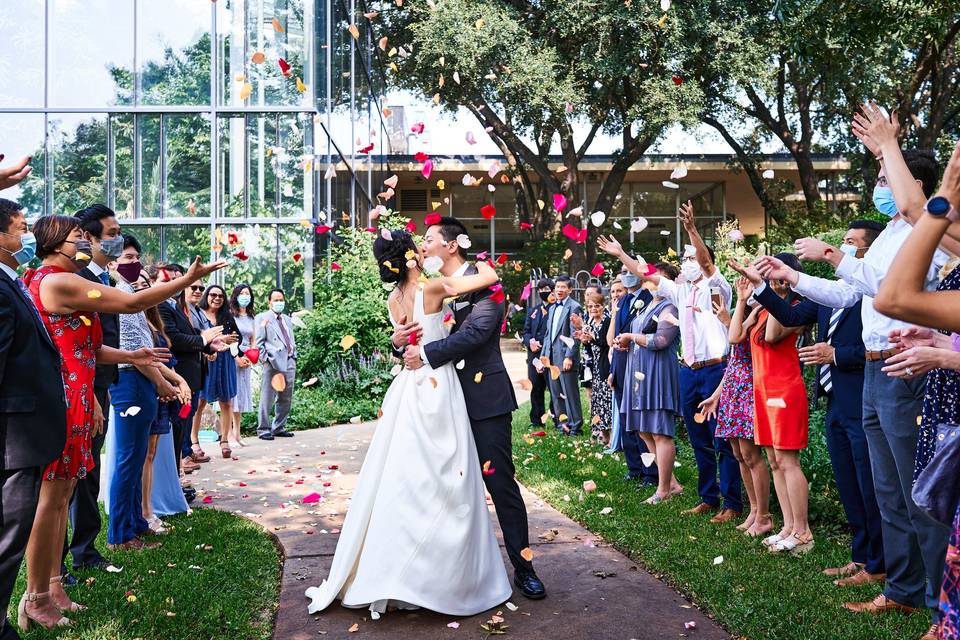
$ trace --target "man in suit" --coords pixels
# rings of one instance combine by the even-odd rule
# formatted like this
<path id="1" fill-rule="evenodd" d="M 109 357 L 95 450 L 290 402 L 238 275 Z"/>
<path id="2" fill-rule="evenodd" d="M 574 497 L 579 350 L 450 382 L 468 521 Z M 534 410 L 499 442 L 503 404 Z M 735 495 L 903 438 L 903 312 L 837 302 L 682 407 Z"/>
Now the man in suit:
<path id="1" fill-rule="evenodd" d="M 426 363 L 436 368 L 450 362 L 464 362 L 457 369 L 478 453 L 478 464 L 488 461 L 498 472 L 482 477 L 494 503 L 509 559 L 515 570 L 514 583 L 526 597 L 539 600 L 546 596 L 545 588 L 535 572 L 531 561 L 523 556 L 529 547 L 528 521 L 523 499 L 516 481 L 512 452 L 512 413 L 517 407 L 514 391 L 500 352 L 500 328 L 504 312 L 504 296 L 502 290 L 495 287 L 458 298 L 453 305 L 455 323 L 449 337 L 423 346 L 409 345 L 410 335 L 419 331 L 418 325 L 403 318 L 391 337 L 395 349 L 405 348 L 404 360 L 407 367 L 415 369 Z M 476 274 L 476 268 L 466 262 L 466 251 L 459 246 L 458 237 L 467 235 L 467 229 L 456 218 L 444 217 L 426 230 L 422 248 L 423 255 L 439 257 L 443 262 L 440 272 L 447 276 Z"/>
<path id="2" fill-rule="evenodd" d="M 579 342 L 573 338 L 576 328 L 577 317 L 582 322 L 583 313 L 580 304 L 569 296 L 573 288 L 569 276 L 561 275 L 556 278 L 554 290 L 555 303 L 550 307 L 547 323 L 547 331 L 544 342 L 542 360 L 549 368 L 548 382 L 554 420 L 558 430 L 571 436 L 580 435 L 583 421 L 581 405 L 579 381 L 579 365 L 580 361 Z"/>
<path id="3" fill-rule="evenodd" d="M 545 395 L 547 387 L 547 377 L 548 373 L 540 363 L 540 358 L 546 334 L 550 299 L 554 285 L 553 281 L 548 278 L 541 278 L 537 284 L 536 297 L 531 295 L 523 331 L 523 342 L 527 351 L 527 360 L 528 378 L 532 383 L 530 421 L 531 427 L 535 430 L 541 429 L 543 422 L 543 417 L 546 412 L 545 405 Z"/>
<path id="4" fill-rule="evenodd" d="M 612 347 L 610 380 L 614 391 L 614 408 L 619 418 L 618 425 L 620 441 L 628 471 L 624 479 L 642 482 L 640 486 L 655 486 L 658 482 L 658 470 L 656 464 L 652 463 L 648 466 L 643 464 L 642 454 L 650 452 L 637 432 L 626 432 L 626 413 L 621 409 L 624 393 L 631 393 L 632 385 L 626 383 L 625 374 L 629 351 L 618 349 L 616 338 Z M 623 267 L 620 278 L 627 292 L 617 306 L 617 313 L 614 319 L 614 337 L 630 331 L 630 326 L 634 319 L 650 302 L 653 296 L 647 289 L 641 287 L 640 279 Z"/>
<path id="5" fill-rule="evenodd" d="M 14 640 L 20 637 L 6 619 L 10 599 L 30 534 L 38 501 L 44 467 L 62 453 L 66 438 L 66 409 L 59 351 L 50 338 L 15 269 L 33 259 L 35 242 L 28 230 L 21 206 L 9 200 L 0 199 L 0 640 Z"/>
<path id="6" fill-rule="evenodd" d="M 827 400 L 825 434 L 838 491 L 852 531 L 851 550 L 852 561 L 844 566 L 824 569 L 824 574 L 836 578 L 833 583 L 839 586 L 858 586 L 885 581 L 881 518 L 875 492 L 867 442 L 862 420 L 865 350 L 862 334 L 861 301 L 848 308 L 832 308 L 806 299 L 792 306 L 775 294 L 754 268 L 748 267 L 742 271 L 755 286 L 755 297 L 783 326 L 802 326 L 817 322 L 819 343 L 800 349 L 800 362 L 817 367 L 814 402 L 825 396 Z M 884 226 L 876 221 L 854 220 L 849 226 L 843 240 L 842 251 L 856 257 L 862 257 Z"/>
<path id="7" fill-rule="evenodd" d="M 283 290 L 275 289 L 269 294 L 269 309 L 259 314 L 255 319 L 256 335 L 256 345 L 260 352 L 260 361 L 263 365 L 258 425 L 257 432 L 259 438 L 263 440 L 272 440 L 276 437 L 293 437 L 293 433 L 285 429 L 291 407 L 296 368 L 297 354 L 291 317 L 285 314 L 285 296 Z M 270 411 L 273 407 L 276 402 L 275 416 L 271 425 L 270 419 Z M 278 390 L 279 382 L 282 378 L 282 388 Z"/>
<path id="8" fill-rule="evenodd" d="M 72 537 L 65 540 L 63 556 L 64 560 L 63 574 L 67 575 L 65 561 L 68 550 L 72 555 L 73 569 L 91 567 L 103 569 L 110 565 L 97 549 L 95 543 L 101 528 L 100 510 L 97 499 L 100 491 L 101 452 L 109 426 L 110 404 L 108 387 L 116 381 L 118 368 L 115 364 L 105 365 L 97 364 L 94 385 L 94 394 L 99 405 L 96 409 L 96 420 L 103 420 L 103 429 L 92 440 L 92 451 L 96 464 L 83 480 L 78 482 L 71 500 L 69 514 Z M 92 259 L 88 266 L 77 273 L 91 282 L 99 282 L 106 286 L 115 286 L 107 271 L 108 263 L 120 256 L 124 241 L 115 213 L 103 204 L 95 204 L 77 212 L 75 216 L 79 221 L 86 240 L 90 242 L 93 249 Z M 119 349 L 119 336 L 118 315 L 109 313 L 100 313 L 104 345 Z"/>

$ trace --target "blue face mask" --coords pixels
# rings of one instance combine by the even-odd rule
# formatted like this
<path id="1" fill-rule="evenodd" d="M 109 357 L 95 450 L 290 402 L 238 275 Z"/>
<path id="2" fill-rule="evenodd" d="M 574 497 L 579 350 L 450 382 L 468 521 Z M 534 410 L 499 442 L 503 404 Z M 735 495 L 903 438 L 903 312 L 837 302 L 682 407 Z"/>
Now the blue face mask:
<path id="1" fill-rule="evenodd" d="M 100 251 L 106 256 L 110 258 L 118 258 L 122 254 L 124 242 L 123 235 L 119 235 L 114 238 L 107 238 L 100 241 Z"/>
<path id="2" fill-rule="evenodd" d="M 885 215 L 892 218 L 899 212 L 893 196 L 892 190 L 888 187 L 883 187 L 878 185 L 874 187 L 873 196 L 873 202 L 876 209 Z"/>
<path id="3" fill-rule="evenodd" d="M 841 252 L 852 257 L 856 257 L 858 250 L 856 246 L 849 244 L 841 244 L 839 248 Z"/>
<path id="4" fill-rule="evenodd" d="M 21 266 L 27 264 L 35 257 L 36 251 L 36 239 L 33 233 L 27 232 L 20 236 L 20 240 L 21 248 L 15 252 L 9 252 L 15 261 Z M 4 235 L 12 235 L 10 234 L 4 233 Z"/>
<path id="5" fill-rule="evenodd" d="M 632 273 L 627 273 L 625 274 L 621 274 L 621 282 L 626 288 L 631 289 L 637 287 L 640 283 L 639 277 Z"/>
<path id="6" fill-rule="evenodd" d="M 276 301 L 271 304 L 271 308 L 277 315 L 282 314 L 285 308 L 285 301 Z"/>
<path id="7" fill-rule="evenodd" d="M 240 308 L 247 308 L 251 301 L 251 295 L 242 294 L 237 297 L 237 303 Z"/>

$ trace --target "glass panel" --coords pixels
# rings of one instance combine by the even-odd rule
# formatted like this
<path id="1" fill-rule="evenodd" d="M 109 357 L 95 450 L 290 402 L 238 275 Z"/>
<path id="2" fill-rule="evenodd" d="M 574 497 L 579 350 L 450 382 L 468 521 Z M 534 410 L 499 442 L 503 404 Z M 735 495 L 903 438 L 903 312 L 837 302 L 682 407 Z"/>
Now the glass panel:
<path id="1" fill-rule="evenodd" d="M 210 35 L 211 11 L 210 4 L 191 0 L 165 0 L 161 2 L 140 0 L 138 4 L 138 45 L 137 59 L 140 66 L 141 104 L 182 105 L 199 105 L 210 104 Z M 129 5 L 134 4 L 129 0 L 123 0 Z"/>
<path id="2" fill-rule="evenodd" d="M 212 244 L 209 225 L 201 224 L 197 225 L 167 225 L 162 227 L 162 250 L 161 254 L 162 260 L 188 266 L 197 255 L 205 260 L 209 258 Z"/>
<path id="3" fill-rule="evenodd" d="M 97 2 L 80 2 L 76 0 L 48 0 L 51 4 L 48 47 L 50 59 L 49 93 L 51 106 L 100 106 L 132 103 L 132 71 L 134 55 L 134 3 L 130 0 L 104 0 Z M 42 28 L 34 32 L 34 39 L 43 33 Z"/>
<path id="4" fill-rule="evenodd" d="M 44 214 L 45 199 L 44 192 L 44 118 L 43 114 L 0 114 L 0 138 L 3 142 L 3 152 L 7 156 L 2 165 L 8 166 L 11 161 L 16 161 L 26 156 L 32 156 L 31 166 L 33 171 L 18 185 L 2 192 L 1 197 L 17 201 L 25 208 L 29 218 Z"/>
<path id="5" fill-rule="evenodd" d="M 265 310 L 269 291 L 276 286 L 277 262 L 277 225 L 266 225 L 243 223 L 234 225 L 221 225 L 217 227 L 220 232 L 220 239 L 224 246 L 223 255 L 232 261 L 222 276 L 225 287 L 229 290 L 241 283 L 252 286 L 257 311 Z M 295 251 L 290 250 L 291 260 Z"/>
<path id="6" fill-rule="evenodd" d="M 211 165 L 210 132 L 209 115 L 164 115 L 164 130 L 166 142 L 166 167 L 167 173 L 165 217 L 210 216 L 210 177 Z"/>
<path id="7" fill-rule="evenodd" d="M 44 0 L 20 0 L 0 3 L 0 41 L 3 45 L 0 49 L 0 104 L 10 107 L 43 107 L 44 95 L 44 43 L 42 35 L 44 31 Z M 5 144 L 12 139 L 6 136 Z"/>
<path id="8" fill-rule="evenodd" d="M 105 202 L 106 195 L 107 118 L 102 115 L 72 114 L 63 114 L 49 121 L 50 146 L 53 165 L 53 213 L 70 215 L 93 202 Z"/>
<path id="9" fill-rule="evenodd" d="M 140 115 L 136 117 L 139 140 L 140 172 L 139 190 L 140 204 L 140 218 L 157 217 L 161 216 L 162 188 L 162 178 L 163 168 L 161 160 L 161 134 L 160 129 L 161 117 L 153 115 Z"/>
<path id="10" fill-rule="evenodd" d="M 120 114 L 111 116 L 111 131 L 113 147 L 113 162 L 108 165 L 108 170 L 112 172 L 113 191 L 111 208 L 118 214 L 118 218 L 133 218 L 135 214 L 134 143 L 134 116 L 130 114 Z"/>

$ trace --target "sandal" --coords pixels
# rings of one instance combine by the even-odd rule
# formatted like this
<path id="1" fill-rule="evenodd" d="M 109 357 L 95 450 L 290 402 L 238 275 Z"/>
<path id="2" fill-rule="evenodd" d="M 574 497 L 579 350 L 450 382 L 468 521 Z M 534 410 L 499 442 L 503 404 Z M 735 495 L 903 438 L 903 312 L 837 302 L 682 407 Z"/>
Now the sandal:
<path id="1" fill-rule="evenodd" d="M 230 459 L 232 456 L 232 451 L 227 441 L 220 441 L 221 452 L 224 459 Z"/>
<path id="2" fill-rule="evenodd" d="M 63 594 L 69 604 L 62 606 L 57 603 L 52 594 L 51 594 L 50 599 L 53 605 L 62 613 L 70 612 L 75 613 L 85 610 L 87 607 L 78 603 L 73 602 L 66 594 L 63 590 Z M 50 578 L 49 584 L 60 584 L 62 588 L 62 576 L 57 576 Z"/>
<path id="3" fill-rule="evenodd" d="M 772 529 L 773 523 L 772 515 L 765 515 L 767 516 L 758 515 L 753 525 L 743 532 L 746 536 L 754 538 L 764 534 L 762 533 L 751 533 L 750 531 L 757 523 L 764 522 L 769 522 Z M 764 544 L 768 546 L 766 540 L 765 538 Z"/>
<path id="4" fill-rule="evenodd" d="M 210 462 L 210 457 L 201 449 L 199 441 L 192 441 L 192 451 L 190 457 L 195 463 L 199 463 Z"/>
<path id="5" fill-rule="evenodd" d="M 794 555 L 803 555 L 814 549 L 815 543 L 812 534 L 808 534 L 806 537 L 800 538 L 792 534 L 769 548 L 770 553 L 781 553 L 785 552 Z"/>
<path id="6" fill-rule="evenodd" d="M 779 533 L 772 535 L 767 537 L 762 540 L 763 545 L 771 548 L 783 540 Z"/>
<path id="7" fill-rule="evenodd" d="M 40 613 L 31 613 L 27 611 L 27 603 L 34 603 L 38 607 L 43 607 L 42 603 L 49 600 L 50 596 L 49 592 L 45 593 L 24 593 L 19 603 L 18 608 L 17 624 L 20 629 L 25 632 L 29 631 L 31 622 L 35 622 L 49 630 L 54 628 L 72 626 L 72 620 L 62 616 L 57 619 Z"/>

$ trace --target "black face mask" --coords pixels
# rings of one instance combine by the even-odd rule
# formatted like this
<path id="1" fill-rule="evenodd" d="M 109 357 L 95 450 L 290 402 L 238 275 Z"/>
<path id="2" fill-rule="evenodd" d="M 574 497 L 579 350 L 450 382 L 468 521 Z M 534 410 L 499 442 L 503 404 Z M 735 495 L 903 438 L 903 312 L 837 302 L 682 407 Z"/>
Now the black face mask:
<path id="1" fill-rule="evenodd" d="M 550 295 L 551 295 L 551 291 L 540 291 L 539 294 L 540 297 L 543 302 L 547 302 Z"/>

